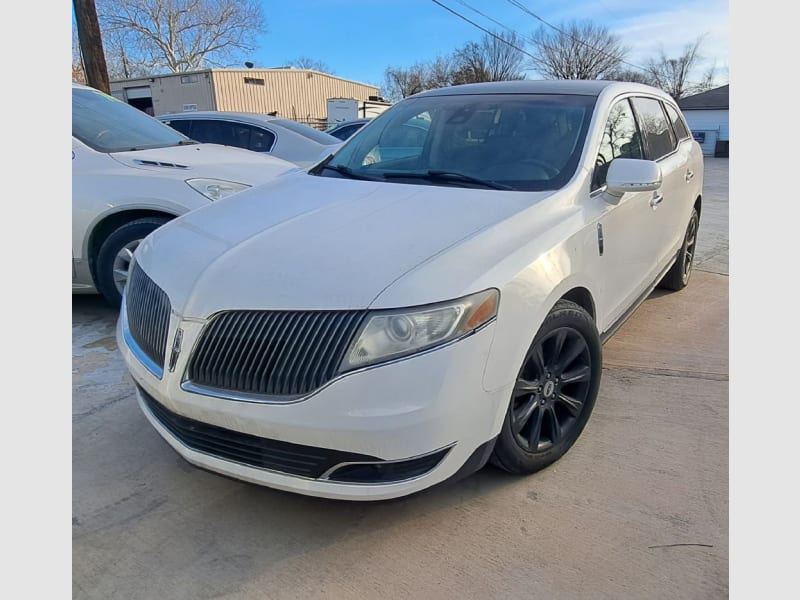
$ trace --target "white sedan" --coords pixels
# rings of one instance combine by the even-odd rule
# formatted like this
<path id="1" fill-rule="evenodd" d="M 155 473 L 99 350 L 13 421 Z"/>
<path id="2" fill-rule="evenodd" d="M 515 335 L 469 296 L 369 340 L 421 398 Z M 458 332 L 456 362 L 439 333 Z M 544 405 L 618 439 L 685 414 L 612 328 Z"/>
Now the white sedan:
<path id="1" fill-rule="evenodd" d="M 184 216 L 156 231 L 138 247 L 118 326 L 118 343 L 136 385 L 140 407 L 155 428 L 184 459 L 205 469 L 274 488 L 330 498 L 369 500 L 403 496 L 479 469 L 488 461 L 514 474 L 531 474 L 555 462 L 577 442 L 593 408 L 601 379 L 601 345 L 657 285 L 677 291 L 689 282 L 702 203 L 703 157 L 672 98 L 657 89 L 637 84 L 594 81 L 518 81 L 459 86 L 422 93 L 400 102 L 311 171 L 293 173 Z"/>
<path id="2" fill-rule="evenodd" d="M 172 218 L 273 178 L 298 167 L 278 158 L 213 144 L 198 144 L 141 111 L 95 89 L 74 83 L 72 91 L 72 293 L 101 293 L 111 305 L 118 305 L 127 279 L 132 252 L 146 235 Z"/>

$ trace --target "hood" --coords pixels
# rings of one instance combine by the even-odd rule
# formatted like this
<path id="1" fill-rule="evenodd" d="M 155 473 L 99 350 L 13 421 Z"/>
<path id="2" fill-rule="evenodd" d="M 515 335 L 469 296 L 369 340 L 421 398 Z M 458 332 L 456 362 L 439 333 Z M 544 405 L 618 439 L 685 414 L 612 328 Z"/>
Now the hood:
<path id="1" fill-rule="evenodd" d="M 250 185 L 257 185 L 270 180 L 277 175 L 298 168 L 293 164 L 275 157 L 238 148 L 213 144 L 192 144 L 189 145 L 113 153 L 109 155 L 124 166 L 156 172 L 167 175 L 173 174 L 182 179 L 197 177 L 222 179 Z"/>
<path id="2" fill-rule="evenodd" d="M 525 208 L 548 193 L 524 193 L 324 178 L 298 172 L 191 212 L 156 230 L 135 251 L 139 264 L 170 297 L 173 309 L 187 317 L 204 317 L 225 309 L 293 309 L 297 310 L 366 308 L 389 285 L 429 258 Z"/>

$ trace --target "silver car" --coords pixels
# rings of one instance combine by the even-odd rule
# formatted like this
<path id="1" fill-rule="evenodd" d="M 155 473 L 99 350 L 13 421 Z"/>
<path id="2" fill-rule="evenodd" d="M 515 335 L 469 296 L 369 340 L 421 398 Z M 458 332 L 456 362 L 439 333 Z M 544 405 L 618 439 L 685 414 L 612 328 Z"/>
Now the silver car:
<path id="1" fill-rule="evenodd" d="M 326 133 L 294 121 L 257 113 L 214 111 L 196 111 L 196 112 L 161 115 L 157 118 L 190 138 L 199 142 L 220 144 L 269 154 L 303 167 L 310 167 L 339 147 L 342 141 Z"/>

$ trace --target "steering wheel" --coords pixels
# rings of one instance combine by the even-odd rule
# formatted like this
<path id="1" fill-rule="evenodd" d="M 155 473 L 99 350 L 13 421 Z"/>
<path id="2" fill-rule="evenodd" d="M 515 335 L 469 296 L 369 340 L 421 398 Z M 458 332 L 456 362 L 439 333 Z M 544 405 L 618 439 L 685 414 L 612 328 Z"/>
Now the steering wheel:
<path id="1" fill-rule="evenodd" d="M 545 161 L 538 159 L 533 158 L 523 159 L 520 164 L 525 165 L 536 166 L 542 169 L 546 173 L 549 178 L 554 178 L 560 174 L 560 169 L 558 169 L 551 164 Z"/>
<path id="2" fill-rule="evenodd" d="M 606 159 L 602 154 L 598 154 L 596 160 L 596 166 L 599 167 L 607 164 L 608 161 Z"/>

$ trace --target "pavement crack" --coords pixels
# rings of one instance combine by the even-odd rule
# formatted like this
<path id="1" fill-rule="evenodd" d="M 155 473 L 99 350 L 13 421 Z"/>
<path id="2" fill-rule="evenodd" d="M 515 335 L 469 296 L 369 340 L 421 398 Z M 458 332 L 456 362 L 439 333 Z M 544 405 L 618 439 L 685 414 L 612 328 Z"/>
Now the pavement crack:
<path id="1" fill-rule="evenodd" d="M 693 546 L 713 548 L 714 546 L 710 544 L 700 543 L 677 543 L 673 544 L 657 545 L 652 546 L 648 546 L 648 549 L 664 548 L 681 547 Z"/>
<path id="2" fill-rule="evenodd" d="M 638 367 L 631 365 L 618 365 L 606 363 L 603 367 L 604 370 L 618 370 L 631 371 L 640 374 L 653 375 L 657 376 L 696 379 L 712 381 L 729 381 L 729 374 L 707 372 L 678 370 L 672 369 L 645 367 Z"/>
<path id="3" fill-rule="evenodd" d="M 132 392 L 127 392 L 127 393 L 116 396 L 101 403 L 93 406 L 89 409 L 85 411 L 72 414 L 72 419 L 78 421 L 84 419 L 113 405 L 132 396 Z"/>

